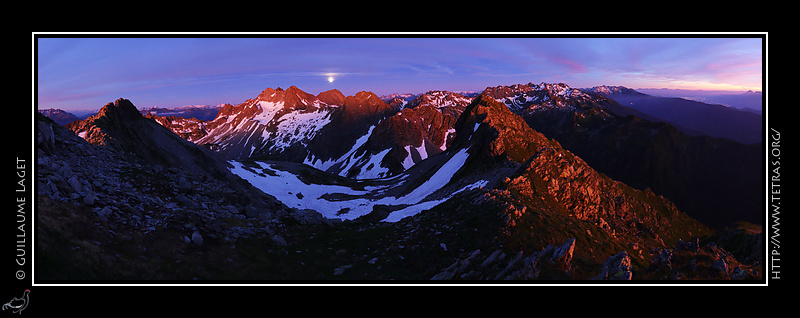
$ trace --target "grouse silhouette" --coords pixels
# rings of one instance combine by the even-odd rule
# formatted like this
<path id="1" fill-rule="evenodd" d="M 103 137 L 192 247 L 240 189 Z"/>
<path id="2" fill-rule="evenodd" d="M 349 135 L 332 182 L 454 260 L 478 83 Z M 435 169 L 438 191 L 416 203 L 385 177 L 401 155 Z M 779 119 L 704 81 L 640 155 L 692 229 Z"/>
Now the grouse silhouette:
<path id="1" fill-rule="evenodd" d="M 2 307 L 3 310 L 9 309 L 13 310 L 13 313 L 19 313 L 27 307 L 29 300 L 29 296 L 30 290 L 26 289 L 22 297 L 20 298 L 14 298 L 10 301 L 4 304 Z"/>

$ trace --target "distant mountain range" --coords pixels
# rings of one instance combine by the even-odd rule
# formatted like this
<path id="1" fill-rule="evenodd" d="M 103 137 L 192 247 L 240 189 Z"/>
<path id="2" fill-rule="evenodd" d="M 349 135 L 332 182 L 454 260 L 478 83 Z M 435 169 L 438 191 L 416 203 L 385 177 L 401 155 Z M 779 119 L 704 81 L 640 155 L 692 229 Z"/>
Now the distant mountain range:
<path id="1" fill-rule="evenodd" d="M 328 246 L 303 253 L 304 274 L 296 273 L 296 265 L 273 264 L 270 272 L 321 278 L 386 279 L 678 279 L 682 277 L 723 279 L 754 277 L 751 265 L 741 264 L 712 247 L 701 246 L 699 239 L 742 221 L 762 224 L 761 146 L 702 133 L 689 122 L 674 126 L 652 107 L 633 107 L 659 99 L 622 88 L 604 87 L 582 90 L 560 83 L 531 83 L 489 87 L 478 95 L 433 90 L 420 95 L 379 97 L 365 90 L 349 97 L 334 89 L 314 96 L 296 87 L 267 89 L 239 105 L 223 105 L 212 119 L 186 118 L 164 110 L 137 110 L 131 101 L 121 99 L 104 107 L 97 115 L 64 126 L 91 145 L 59 150 L 77 143 L 51 142 L 50 131 L 59 130 L 41 119 L 41 154 L 59 162 L 96 147 L 135 159 L 140 167 L 156 166 L 185 175 L 191 182 L 175 181 L 182 190 L 180 198 L 157 178 L 130 166 L 115 167 L 106 179 L 134 177 L 125 185 L 152 194 L 151 202 L 179 201 L 215 217 L 193 217 L 169 226 L 170 231 L 186 232 L 186 241 L 196 245 L 195 232 L 226 255 L 235 239 L 219 222 L 233 222 L 258 234 L 256 254 L 247 241 L 236 243 L 237 259 L 253 256 L 238 272 L 264 273 L 256 267 L 275 261 L 271 254 L 286 255 L 287 246 Z M 46 186 L 64 165 L 60 163 L 41 173 L 45 194 L 66 200 L 82 200 L 80 195 L 69 195 L 69 182 Z M 239 196 L 214 198 L 200 190 L 203 180 L 227 180 L 236 185 Z M 117 212 L 111 216 L 130 223 L 132 217 Z M 94 197 L 118 197 L 120 192 L 96 193 Z M 240 221 L 220 209 L 242 214 L 247 221 Z M 631 96 L 641 99 L 621 104 L 618 99 Z M 692 113 L 679 102 L 673 109 Z M 365 240 L 362 236 L 376 231 L 383 233 Z M 103 185 L 88 185 L 99 192 Z M 263 195 L 241 195 L 257 191 Z M 150 204 L 147 209 L 164 209 Z"/>
<path id="2" fill-rule="evenodd" d="M 38 111 L 38 112 L 54 121 L 60 125 L 65 125 L 80 118 L 69 112 L 59 109 L 42 109 Z"/>
<path id="3" fill-rule="evenodd" d="M 600 86 L 585 90 L 610 98 L 621 104 L 637 110 L 658 120 L 666 122 L 681 129 L 685 132 L 694 135 L 704 135 L 727 138 L 743 143 L 749 144 L 762 142 L 763 128 L 763 119 L 761 115 L 745 110 L 680 98 L 657 97 L 641 93 L 632 89 L 621 87 Z M 743 99 L 746 94 L 739 97 Z"/>
<path id="4" fill-rule="evenodd" d="M 725 91 L 689 90 L 673 89 L 656 89 L 638 88 L 638 92 L 657 97 L 677 97 L 702 102 L 708 104 L 715 104 L 722 105 L 756 113 L 761 114 L 764 100 L 764 94 L 760 91 L 733 92 Z"/>

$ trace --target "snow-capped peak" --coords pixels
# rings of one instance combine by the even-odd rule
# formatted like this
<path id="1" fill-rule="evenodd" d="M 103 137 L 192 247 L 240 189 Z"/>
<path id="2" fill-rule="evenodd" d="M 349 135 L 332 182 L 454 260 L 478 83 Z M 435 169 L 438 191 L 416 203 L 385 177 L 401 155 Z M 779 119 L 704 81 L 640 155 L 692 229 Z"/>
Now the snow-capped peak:
<path id="1" fill-rule="evenodd" d="M 571 101 L 582 99 L 590 98 L 590 96 L 578 89 L 572 88 L 563 83 L 543 83 L 537 84 L 530 83 L 526 84 L 518 84 L 507 86 L 488 87 L 483 94 L 493 98 L 498 101 L 505 103 L 508 107 L 515 111 L 526 109 L 530 111 L 541 109 L 560 108 L 570 108 Z"/>

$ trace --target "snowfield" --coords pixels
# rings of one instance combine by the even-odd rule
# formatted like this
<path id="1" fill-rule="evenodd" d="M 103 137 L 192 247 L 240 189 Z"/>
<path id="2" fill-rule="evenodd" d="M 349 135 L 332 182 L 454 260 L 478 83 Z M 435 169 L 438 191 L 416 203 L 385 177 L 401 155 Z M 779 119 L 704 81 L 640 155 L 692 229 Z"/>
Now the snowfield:
<path id="1" fill-rule="evenodd" d="M 340 185 L 308 184 L 300 180 L 297 176 L 290 172 L 278 169 L 276 165 L 265 162 L 255 162 L 256 168 L 246 167 L 238 161 L 229 161 L 233 166 L 231 172 L 250 182 L 252 185 L 266 193 L 272 195 L 288 206 L 303 209 L 311 209 L 319 212 L 326 218 L 334 219 L 351 220 L 370 213 L 376 204 L 404 207 L 393 212 L 383 221 L 388 222 L 396 222 L 406 217 L 415 215 L 424 210 L 429 209 L 449 199 L 454 195 L 463 191 L 485 186 L 489 181 L 482 180 L 466 186 L 438 200 L 426 200 L 429 195 L 442 188 L 450 182 L 453 176 L 463 165 L 469 156 L 466 149 L 462 149 L 441 166 L 432 177 L 412 191 L 402 196 L 396 197 L 383 194 L 386 190 L 400 185 L 404 182 L 403 175 L 381 180 L 393 180 L 394 184 L 385 186 L 370 186 L 360 190 Z M 331 197 L 336 197 L 344 199 L 331 199 Z"/>

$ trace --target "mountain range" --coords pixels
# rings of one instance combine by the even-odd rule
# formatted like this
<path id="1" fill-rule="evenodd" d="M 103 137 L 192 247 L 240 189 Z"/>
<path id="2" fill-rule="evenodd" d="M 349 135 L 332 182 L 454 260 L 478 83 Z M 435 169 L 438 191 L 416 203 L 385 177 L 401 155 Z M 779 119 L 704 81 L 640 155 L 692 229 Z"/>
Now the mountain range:
<path id="1" fill-rule="evenodd" d="M 600 86 L 586 90 L 610 98 L 621 104 L 637 110 L 679 128 L 684 132 L 693 135 L 704 135 L 714 137 L 727 138 L 745 144 L 753 144 L 762 142 L 762 116 L 750 111 L 681 98 L 660 97 L 644 94 L 628 88 L 616 86 Z M 750 94 L 741 95 L 742 100 Z"/>
<path id="2" fill-rule="evenodd" d="M 576 89 L 563 84 L 527 84 L 491 87 L 471 98 L 454 92 L 430 91 L 407 100 L 397 95 L 386 101 L 366 90 L 349 97 L 334 89 L 313 96 L 296 87 L 268 89 L 238 105 L 224 105 L 210 121 L 144 114 L 126 99 L 105 106 L 97 115 L 59 127 L 39 118 L 39 154 L 46 159 L 39 172 L 40 197 L 92 206 L 114 233 L 151 215 L 183 215 L 178 222 L 166 221 L 150 232 L 185 238 L 185 242 L 163 243 L 193 266 L 211 254 L 237 260 L 234 272 L 217 272 L 201 265 L 194 269 L 164 275 L 210 275 L 216 278 L 275 279 L 457 279 L 759 279 L 761 265 L 751 257 L 758 245 L 761 218 L 758 174 L 760 146 L 709 136 L 696 136 L 595 92 Z M 109 167 L 107 180 L 122 180 L 154 202 L 178 202 L 173 207 L 195 207 L 193 212 L 165 208 L 166 204 L 139 207 L 147 212 L 132 213 L 133 205 L 115 209 L 111 199 L 123 195 L 89 183 L 71 187 L 62 164 L 89 148 L 97 159 L 102 151 L 126 157 L 141 168 Z M 164 181 L 142 170 L 157 167 L 178 175 L 174 181 Z M 203 187 L 210 181 L 235 184 L 234 195 L 222 195 L 220 187 Z M 737 256 L 722 249 L 736 241 Z M 70 136 L 68 144 L 51 136 Z M 290 248 L 303 255 L 284 256 Z M 150 237 L 139 233 L 134 237 L 145 242 Z M 159 255 L 158 262 L 175 261 Z M 722 163 L 735 156 L 735 164 Z M 65 231 L 52 225 L 51 231 Z"/>

